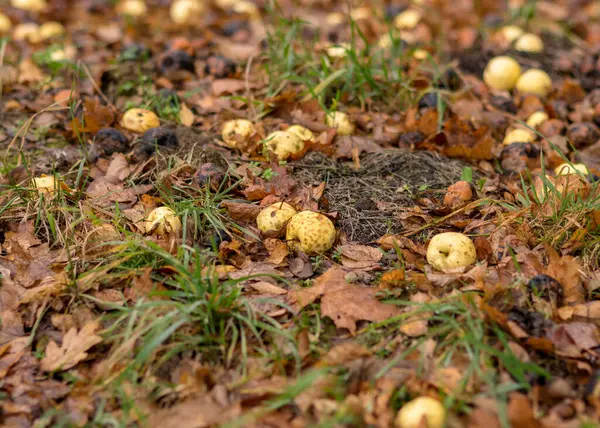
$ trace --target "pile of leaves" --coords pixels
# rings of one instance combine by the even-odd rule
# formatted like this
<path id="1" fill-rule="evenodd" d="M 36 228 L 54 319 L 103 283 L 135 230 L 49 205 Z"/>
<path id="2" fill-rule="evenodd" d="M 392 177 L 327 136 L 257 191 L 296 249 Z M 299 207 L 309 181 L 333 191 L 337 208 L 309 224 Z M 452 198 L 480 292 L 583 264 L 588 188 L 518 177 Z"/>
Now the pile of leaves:
<path id="1" fill-rule="evenodd" d="M 168 18 L 172 2 L 152 0 L 140 15 L 125 7 L 128 0 L 47 0 L 31 11 L 15 0 L 0 11 L 12 27 L 0 31 L 0 424 L 4 426 L 280 426 L 393 426 L 399 409 L 416 397 L 429 395 L 445 405 L 448 427 L 592 427 L 600 421 L 600 180 L 600 8 L 595 1 L 482 1 L 344 2 L 300 0 L 203 2 L 204 11 L 183 24 Z M 262 208 L 283 200 L 298 210 L 321 212 L 337 225 L 334 248 L 319 255 L 295 251 L 279 233 L 261 233 L 255 221 Z M 553 81 L 548 96 L 492 89 L 483 81 L 483 71 L 490 58 L 509 54 L 525 69 L 544 69 Z M 427 245 L 434 235 L 449 231 L 467 234 L 475 245 L 478 261 L 470 267 L 442 272 L 427 264 Z M 309 129 L 315 137 L 284 162 L 269 153 L 269 134 L 296 124 Z M 543 52 L 523 52 L 502 34 L 509 23 L 542 38 Z M 256 127 L 249 138 L 233 148 L 220 135 L 224 122 L 246 118 Z M 137 133 L 122 120 L 130 108 L 144 108 L 158 115 L 160 126 Z M 181 222 L 181 230 L 162 232 L 147 220 L 155 208 L 167 206 Z M 347 136 L 328 120 L 335 113 L 345 112 L 357 129 Z M 528 141 L 504 141 L 508 131 L 517 128 L 531 132 Z M 560 166 L 585 163 L 583 171 L 561 176 Z M 526 122 L 536 111 L 548 115 L 538 127 Z M 418 19 L 410 25 L 398 18 L 408 11 Z M 41 37 L 40 27 L 56 30 Z"/>

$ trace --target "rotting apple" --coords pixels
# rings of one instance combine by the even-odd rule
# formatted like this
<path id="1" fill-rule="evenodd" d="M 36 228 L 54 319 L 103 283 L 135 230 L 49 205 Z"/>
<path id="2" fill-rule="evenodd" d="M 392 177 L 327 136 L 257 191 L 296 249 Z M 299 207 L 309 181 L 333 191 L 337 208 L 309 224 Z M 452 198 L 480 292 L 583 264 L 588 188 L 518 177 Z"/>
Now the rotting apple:
<path id="1" fill-rule="evenodd" d="M 160 121 L 157 115 L 153 112 L 149 110 L 140 108 L 133 108 L 126 111 L 121 120 L 121 126 L 126 129 L 138 133 L 143 133 L 149 130 L 160 126 Z"/>
<path id="2" fill-rule="evenodd" d="M 444 197 L 443 204 L 447 207 L 455 210 L 464 207 L 467 203 L 473 199 L 474 192 L 472 184 L 466 181 L 459 181 L 449 186 L 447 191 Z"/>
<path id="3" fill-rule="evenodd" d="M 284 230 L 284 228 L 287 223 L 297 212 L 292 206 L 285 202 L 277 202 L 263 209 L 258 215 L 256 219 L 257 225 L 260 231 L 264 234 L 281 234 Z"/>
<path id="4" fill-rule="evenodd" d="M 275 131 L 266 138 L 266 145 L 269 150 L 276 155 L 279 160 L 286 160 L 293 155 L 300 153 L 304 150 L 305 145 L 303 140 L 295 134 L 287 131 Z"/>
<path id="5" fill-rule="evenodd" d="M 284 131 L 294 134 L 300 138 L 300 139 L 305 142 L 312 141 L 316 138 L 315 137 L 312 131 L 305 127 L 301 125 L 293 125 L 288 128 Z"/>
<path id="6" fill-rule="evenodd" d="M 256 133 L 256 128 L 251 121 L 244 119 L 233 119 L 224 123 L 221 130 L 221 137 L 226 146 L 232 149 L 241 148 L 249 142 L 252 136 Z"/>
<path id="7" fill-rule="evenodd" d="M 461 268 L 465 268 L 476 262 L 476 250 L 474 245 L 470 238 L 463 234 L 454 232 L 445 232 L 434 236 L 431 240 L 428 246 L 426 256 L 428 263 L 438 270 L 445 271 Z"/>
<path id="8" fill-rule="evenodd" d="M 417 428 L 421 427 L 436 428 L 441 428 L 445 425 L 446 417 L 446 411 L 442 403 L 431 397 L 423 396 L 414 399 L 401 407 L 395 420 L 395 428 Z"/>
<path id="9" fill-rule="evenodd" d="M 351 121 L 346 113 L 337 111 L 336 112 L 332 112 L 326 115 L 326 121 L 327 125 L 336 129 L 338 135 L 345 136 L 354 134 L 355 130 L 355 125 Z"/>
<path id="10" fill-rule="evenodd" d="M 150 212 L 145 223 L 145 230 L 146 234 L 162 237 L 172 235 L 177 236 L 181 233 L 182 225 L 181 221 L 174 211 L 171 208 L 164 206 L 156 208 Z"/>
<path id="11" fill-rule="evenodd" d="M 291 249 L 311 255 L 326 252 L 332 247 L 336 237 L 336 231 L 333 222 L 327 217 L 321 213 L 309 211 L 302 211 L 291 218 L 287 225 L 286 232 L 286 240 Z"/>
<path id="12" fill-rule="evenodd" d="M 503 141 L 503 145 L 509 145 L 515 143 L 529 143 L 534 141 L 537 135 L 528 129 L 522 128 L 516 128 L 507 132 Z"/>
<path id="13" fill-rule="evenodd" d="M 535 129 L 536 128 L 545 122 L 549 119 L 549 115 L 544 111 L 536 111 L 530 115 L 526 122 L 528 126 Z"/>

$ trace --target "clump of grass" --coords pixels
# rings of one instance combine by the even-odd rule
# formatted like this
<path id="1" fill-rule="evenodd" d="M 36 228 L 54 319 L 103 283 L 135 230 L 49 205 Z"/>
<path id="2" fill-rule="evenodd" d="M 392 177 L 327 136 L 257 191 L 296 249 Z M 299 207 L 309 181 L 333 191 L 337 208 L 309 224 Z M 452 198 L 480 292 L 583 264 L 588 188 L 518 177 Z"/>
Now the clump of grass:
<path id="1" fill-rule="evenodd" d="M 412 76 L 407 73 L 408 65 L 413 49 L 409 48 L 390 30 L 390 46 L 385 48 L 373 47 L 353 20 L 350 21 L 351 31 L 351 38 L 343 58 L 334 59 L 325 54 L 315 52 L 314 45 L 320 38 L 319 31 L 300 19 L 289 19 L 273 14 L 274 29 L 267 34 L 268 50 L 268 59 L 264 65 L 269 77 L 268 97 L 272 97 L 282 92 L 290 85 L 297 85 L 304 90 L 307 99 L 316 98 L 325 111 L 335 110 L 338 103 L 358 104 L 362 107 L 380 102 L 395 109 L 402 108 L 417 100 L 417 91 L 411 87 Z M 315 34 L 314 39 L 309 40 L 303 39 L 303 31 L 308 28 Z"/>
<path id="2" fill-rule="evenodd" d="M 242 366 L 249 355 L 260 348 L 265 349 L 270 340 L 269 335 L 281 335 L 293 345 L 294 340 L 275 319 L 255 312 L 247 300 L 242 296 L 240 283 L 250 278 L 219 280 L 208 257 L 199 251 L 186 247 L 181 248 L 177 255 L 172 255 L 153 242 L 133 240 L 122 243 L 124 249 L 116 258 L 128 258 L 133 254 L 137 257 L 151 257 L 158 266 L 172 273 L 168 275 L 154 274 L 153 281 L 163 286 L 130 306 L 122 307 L 118 306 L 106 317 L 111 326 L 104 333 L 113 346 L 106 362 L 106 369 L 114 368 L 119 364 L 124 364 L 119 371 L 119 378 L 135 373 L 142 374 L 149 366 L 158 367 L 183 352 L 195 353 L 208 363 L 221 363 L 231 367 L 235 363 Z"/>
<path id="3" fill-rule="evenodd" d="M 539 177 L 541 181 L 541 187 L 536 188 L 534 179 L 529 176 L 521 177 L 521 184 L 522 192 L 516 196 L 516 201 L 512 203 L 501 202 L 502 206 L 515 213 L 522 212 L 523 214 L 515 218 L 514 223 L 521 224 L 526 222 L 536 239 L 540 242 L 546 242 L 555 248 L 563 247 L 571 242 L 576 245 L 585 262 L 593 267 L 598 267 L 600 258 L 600 228 L 596 223 L 600 209 L 600 181 L 589 175 L 578 172 L 573 176 L 573 181 L 578 180 L 588 183 L 589 191 L 584 195 L 571 191 L 559 190 L 546 174 L 542 156 L 542 171 Z M 551 144 L 554 150 L 558 152 L 568 164 L 573 165 L 560 151 L 557 147 Z"/>
<path id="4" fill-rule="evenodd" d="M 402 350 L 381 369 L 376 378 L 383 377 L 392 368 L 411 355 L 419 352 L 419 348 L 428 340 L 435 340 L 434 356 L 436 368 L 454 367 L 457 357 L 464 366 L 463 356 L 468 355 L 467 367 L 461 366 L 462 378 L 457 388 L 445 396 L 445 404 L 447 408 L 454 408 L 459 411 L 469 405 L 473 392 L 479 390 L 505 407 L 509 392 L 517 390 L 530 390 L 530 375 L 550 377 L 544 369 L 533 363 L 521 361 L 510 348 L 508 336 L 496 325 L 488 323 L 475 301 L 467 295 L 442 299 L 431 303 L 420 304 L 404 301 L 387 301 L 391 303 L 411 308 L 402 315 L 367 327 L 359 334 L 371 336 L 379 330 L 380 337 L 396 337 L 398 325 L 413 317 L 426 316 L 428 321 L 428 330 L 425 335 L 412 341 L 407 339 Z M 511 375 L 512 381 L 498 386 L 500 375 L 504 371 Z M 397 407 L 409 399 L 405 391 L 396 397 Z"/>

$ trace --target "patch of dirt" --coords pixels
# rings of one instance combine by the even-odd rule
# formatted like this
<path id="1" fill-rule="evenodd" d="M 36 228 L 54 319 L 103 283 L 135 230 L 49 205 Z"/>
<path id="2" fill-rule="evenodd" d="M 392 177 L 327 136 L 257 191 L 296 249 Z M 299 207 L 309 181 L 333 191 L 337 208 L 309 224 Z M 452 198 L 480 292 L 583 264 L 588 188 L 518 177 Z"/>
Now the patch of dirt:
<path id="1" fill-rule="evenodd" d="M 416 197 L 440 193 L 460 178 L 463 168 L 469 164 L 461 161 L 446 158 L 434 153 L 424 152 L 413 152 L 396 149 L 389 149 L 383 152 L 367 155 L 361 159 L 361 168 L 357 171 L 351 162 L 336 161 L 321 154 L 315 153 L 294 164 L 294 175 L 306 184 L 317 185 L 325 180 L 327 184 L 324 196 L 328 199 L 330 212 L 338 212 L 340 216 L 339 225 L 351 241 L 363 243 L 372 242 L 386 233 L 398 233 L 402 231 L 402 227 L 395 217 L 399 208 L 414 206 Z"/>

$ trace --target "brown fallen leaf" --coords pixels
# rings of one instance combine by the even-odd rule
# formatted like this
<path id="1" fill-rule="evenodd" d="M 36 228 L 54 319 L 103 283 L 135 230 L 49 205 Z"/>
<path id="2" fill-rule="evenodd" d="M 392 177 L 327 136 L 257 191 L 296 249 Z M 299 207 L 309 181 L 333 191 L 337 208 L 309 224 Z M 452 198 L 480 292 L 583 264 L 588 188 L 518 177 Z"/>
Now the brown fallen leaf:
<path id="1" fill-rule="evenodd" d="M 347 328 L 353 335 L 356 331 L 356 322 L 360 320 L 379 322 L 400 314 L 400 309 L 396 306 L 380 302 L 374 297 L 378 290 L 351 284 L 347 284 L 345 278 L 347 272 L 334 266 L 317 279 L 314 286 L 290 293 L 292 303 L 301 309 L 320 298 L 322 315 L 331 318 L 338 328 Z"/>
<path id="2" fill-rule="evenodd" d="M 359 136 L 346 136 L 338 139 L 334 159 L 355 159 L 363 153 L 375 153 L 384 150 L 372 138 Z"/>
<path id="3" fill-rule="evenodd" d="M 182 103 L 180 108 L 179 115 L 180 120 L 182 125 L 189 127 L 190 127 L 194 124 L 195 120 L 195 116 L 191 109 L 186 105 L 186 104 Z"/>
<path id="4" fill-rule="evenodd" d="M 228 93 L 232 94 L 238 92 L 248 89 L 252 89 L 258 86 L 254 83 L 246 82 L 245 80 L 225 78 L 226 79 L 218 79 L 212 82 L 212 91 L 213 95 L 217 96 L 221 96 L 223 94 Z"/>
<path id="5" fill-rule="evenodd" d="M 561 257 L 550 245 L 546 244 L 545 248 L 548 254 L 550 260 L 545 273 L 558 281 L 563 286 L 563 304 L 567 305 L 577 303 L 582 303 L 585 299 L 585 292 L 580 274 L 581 266 L 575 257 L 571 256 L 565 256 Z"/>
<path id="6" fill-rule="evenodd" d="M 222 202 L 222 204 L 227 210 L 229 215 L 234 221 L 241 222 L 250 222 L 255 221 L 258 215 L 263 208 L 263 207 L 247 203 L 242 203 L 227 201 Z"/>
<path id="7" fill-rule="evenodd" d="M 266 238 L 263 243 L 265 247 L 269 253 L 269 257 L 264 261 L 267 263 L 271 263 L 275 265 L 279 265 L 285 260 L 289 253 L 288 245 L 284 242 L 278 239 L 272 238 Z"/>
<path id="8" fill-rule="evenodd" d="M 334 346 L 328 351 L 326 355 L 322 357 L 320 361 L 316 363 L 315 367 L 329 367 L 336 366 L 351 362 L 371 355 L 371 352 L 365 347 L 353 341 L 347 341 Z"/>
<path id="9" fill-rule="evenodd" d="M 287 290 L 266 281 L 259 281 L 257 282 L 253 282 L 248 284 L 248 286 L 262 294 L 283 295 L 287 294 Z"/>
<path id="10" fill-rule="evenodd" d="M 115 113 L 111 108 L 105 105 L 97 98 L 86 98 L 83 103 L 83 112 L 82 117 L 73 119 L 71 125 L 74 133 L 77 135 L 85 133 L 95 134 L 100 129 L 108 127 L 115 121 Z"/>
<path id="11" fill-rule="evenodd" d="M 11 341 L 24 335 L 24 329 L 23 322 L 21 318 L 21 315 L 13 311 L 0 311 L 0 345 L 3 345 Z"/>
<path id="12" fill-rule="evenodd" d="M 508 417 L 510 422 L 510 426 L 516 428 L 536 428 L 540 426 L 539 422 L 537 421 L 531 404 L 527 396 L 517 392 L 513 392 L 510 396 L 508 407 Z"/>
<path id="13" fill-rule="evenodd" d="M 148 426 L 167 428 L 199 428 L 203 427 L 216 426 L 225 421 L 239 415 L 241 411 L 241 407 L 239 403 L 229 405 L 225 405 L 219 399 L 219 395 L 212 392 L 209 394 L 197 394 L 197 396 L 180 403 L 172 407 L 164 409 L 154 409 L 147 421 Z M 221 395 L 226 394 L 224 391 Z"/>
<path id="14" fill-rule="evenodd" d="M 338 247 L 338 249 L 341 253 L 342 266 L 351 269 L 371 269 L 379 267 L 379 262 L 383 256 L 383 254 L 379 249 L 363 245 L 346 244 Z"/>
<path id="15" fill-rule="evenodd" d="M 92 347 L 102 341 L 101 337 L 95 334 L 100 326 L 99 321 L 90 321 L 79 332 L 74 328 L 70 329 L 63 338 L 62 345 L 59 347 L 57 343 L 52 341 L 47 345 L 44 357 L 40 362 L 40 366 L 43 371 L 53 372 L 59 370 L 66 370 L 71 368 L 87 357 L 87 351 Z"/>

